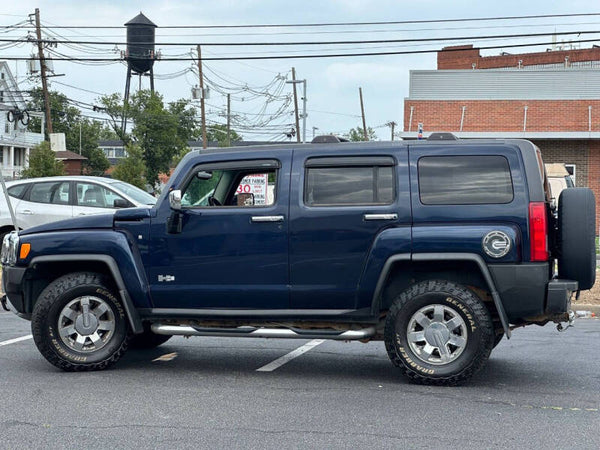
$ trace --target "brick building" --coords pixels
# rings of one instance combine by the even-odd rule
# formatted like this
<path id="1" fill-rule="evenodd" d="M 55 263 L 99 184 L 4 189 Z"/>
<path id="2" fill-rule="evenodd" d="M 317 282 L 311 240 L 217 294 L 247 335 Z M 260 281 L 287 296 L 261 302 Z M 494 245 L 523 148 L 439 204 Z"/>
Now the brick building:
<path id="1" fill-rule="evenodd" d="M 409 96 L 404 100 L 404 130 L 401 136 L 405 139 L 416 139 L 420 123 L 425 137 L 432 132 L 451 132 L 461 138 L 523 138 L 533 141 L 541 149 L 545 162 L 565 163 L 574 176 L 577 186 L 590 186 L 596 194 L 598 219 L 600 224 L 600 69 L 600 48 L 561 50 L 522 54 L 505 54 L 482 57 L 477 49 L 469 46 L 447 47 L 438 52 L 438 70 L 410 72 Z"/>

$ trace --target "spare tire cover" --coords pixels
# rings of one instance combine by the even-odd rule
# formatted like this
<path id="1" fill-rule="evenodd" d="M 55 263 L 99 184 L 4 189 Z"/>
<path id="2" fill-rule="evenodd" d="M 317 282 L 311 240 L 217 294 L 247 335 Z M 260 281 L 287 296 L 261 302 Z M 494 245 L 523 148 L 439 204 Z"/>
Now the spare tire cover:
<path id="1" fill-rule="evenodd" d="M 558 217 L 558 273 L 560 278 L 579 281 L 579 289 L 584 290 L 590 289 L 594 285 L 596 273 L 596 254 L 595 243 L 596 225 L 595 200 L 593 192 L 587 188 L 569 188 L 562 191 L 559 198 Z"/>

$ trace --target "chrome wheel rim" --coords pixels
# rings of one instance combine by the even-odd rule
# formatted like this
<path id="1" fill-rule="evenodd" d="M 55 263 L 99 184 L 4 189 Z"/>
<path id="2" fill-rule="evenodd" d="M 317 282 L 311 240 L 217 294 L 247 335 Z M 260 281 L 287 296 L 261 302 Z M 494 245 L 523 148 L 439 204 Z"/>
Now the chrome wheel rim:
<path id="1" fill-rule="evenodd" d="M 422 361 L 434 365 L 442 365 L 449 364 L 460 356 L 466 347 L 467 343 L 467 326 L 461 315 L 454 309 L 445 305 L 433 304 L 422 308 L 413 314 L 409 321 L 407 329 L 407 336 L 408 344 L 414 355 Z"/>
<path id="2" fill-rule="evenodd" d="M 70 348 L 79 352 L 94 352 L 106 346 L 114 334 L 116 321 L 114 313 L 109 305 L 103 299 L 93 296 L 83 296 L 75 299 L 68 303 L 62 310 L 59 316 L 58 323 L 58 330 L 61 341 Z"/>

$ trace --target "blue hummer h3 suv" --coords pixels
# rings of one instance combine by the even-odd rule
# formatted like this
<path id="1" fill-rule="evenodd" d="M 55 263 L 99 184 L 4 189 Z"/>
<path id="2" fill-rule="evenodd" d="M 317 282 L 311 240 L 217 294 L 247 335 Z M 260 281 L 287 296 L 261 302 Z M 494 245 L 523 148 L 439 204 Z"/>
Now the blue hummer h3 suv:
<path id="1" fill-rule="evenodd" d="M 494 346 L 516 326 L 571 321 L 570 297 L 593 286 L 595 279 L 595 199 L 590 189 L 574 188 L 563 191 L 557 208 L 548 185 L 539 148 L 525 140 L 443 140 L 433 141 L 318 144 L 254 147 L 190 152 L 178 166 L 154 208 L 119 209 L 116 214 L 86 217 L 39 226 L 6 236 L 2 248 L 4 305 L 31 322 L 36 347 L 51 364 L 68 371 L 103 369 L 116 362 L 129 347 L 156 347 L 174 335 L 356 340 L 383 340 L 392 363 L 415 382 L 450 386 L 467 380 L 484 365 Z"/>

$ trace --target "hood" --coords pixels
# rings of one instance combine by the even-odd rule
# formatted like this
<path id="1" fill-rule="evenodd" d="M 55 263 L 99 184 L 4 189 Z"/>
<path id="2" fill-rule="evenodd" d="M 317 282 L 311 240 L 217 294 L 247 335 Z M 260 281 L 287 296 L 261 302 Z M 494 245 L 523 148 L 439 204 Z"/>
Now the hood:
<path id="1" fill-rule="evenodd" d="M 97 215 L 91 215 L 53 222 L 29 228 L 20 232 L 20 235 L 26 235 L 38 233 L 79 229 L 86 229 L 113 228 L 113 214 L 99 214 Z"/>

